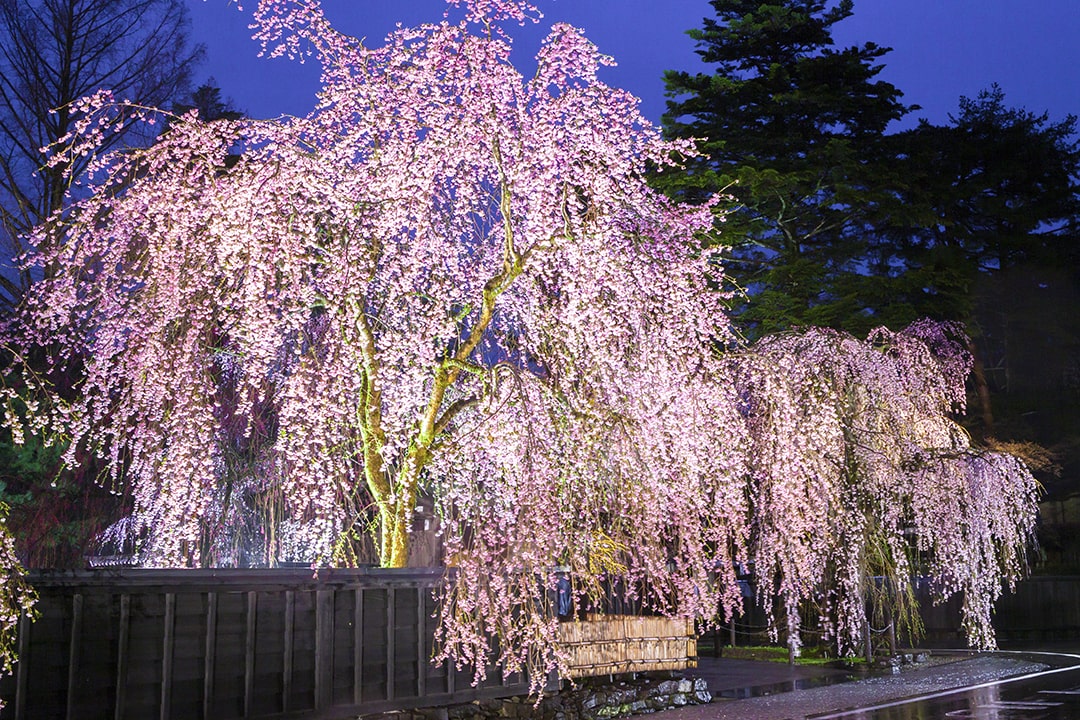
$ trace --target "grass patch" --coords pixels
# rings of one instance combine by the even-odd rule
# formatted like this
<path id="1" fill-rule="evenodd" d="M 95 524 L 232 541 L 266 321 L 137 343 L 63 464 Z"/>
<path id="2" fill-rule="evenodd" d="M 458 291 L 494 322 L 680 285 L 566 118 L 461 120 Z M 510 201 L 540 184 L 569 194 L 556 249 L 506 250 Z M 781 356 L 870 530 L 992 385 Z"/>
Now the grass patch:
<path id="1" fill-rule="evenodd" d="M 721 650 L 721 656 L 725 658 L 753 660 L 788 663 L 788 649 L 783 647 L 769 646 L 724 646 Z M 824 665 L 835 662 L 837 658 L 829 654 L 826 650 L 816 647 L 803 647 L 800 656 L 795 659 L 797 665 Z"/>

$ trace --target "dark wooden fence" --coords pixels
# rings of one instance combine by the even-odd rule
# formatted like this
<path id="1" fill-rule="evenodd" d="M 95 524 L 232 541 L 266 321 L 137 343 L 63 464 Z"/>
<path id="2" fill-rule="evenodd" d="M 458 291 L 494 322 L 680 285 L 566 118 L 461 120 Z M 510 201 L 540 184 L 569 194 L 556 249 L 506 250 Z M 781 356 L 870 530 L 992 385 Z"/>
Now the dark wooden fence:
<path id="1" fill-rule="evenodd" d="M 1032 642 L 1080 638 L 1080 576 L 1035 576 L 1018 583 L 1014 594 L 1006 590 L 996 604 L 993 621 L 999 642 Z M 963 647 L 964 639 L 961 629 L 961 599 L 956 597 L 941 605 L 933 606 L 928 591 L 921 591 L 920 595 L 921 611 L 928 639 L 940 643 L 956 643 Z"/>
<path id="2" fill-rule="evenodd" d="M 473 673 L 431 664 L 435 608 L 432 591 L 441 579 L 442 570 L 319 570 L 317 579 L 309 569 L 263 570 L 144 570 L 124 568 L 76 572 L 31 573 L 30 580 L 40 594 L 38 621 L 21 623 L 16 674 L 0 681 L 0 695 L 6 702 L 0 720 L 69 720 L 287 718 L 343 718 L 395 709 L 452 704 L 487 697 L 504 697 L 528 692 L 525 678 L 491 671 L 482 686 L 472 687 Z M 1080 577 L 1034 577 L 1018 585 L 1016 594 L 1005 594 L 997 604 L 994 624 L 1002 641 L 1080 638 Z M 961 643 L 958 599 L 936 607 L 925 601 L 922 610 L 929 640 Z"/>
<path id="3" fill-rule="evenodd" d="M 464 702 L 483 697 L 503 697 L 528 692 L 525 678 L 490 672 L 484 685 L 472 687 L 472 672 L 431 664 L 435 605 L 431 591 L 441 579 L 441 571 L 319 570 L 317 579 L 311 570 L 157 570 L 115 569 L 65 573 L 32 573 L 30 579 L 40 595 L 38 621 L 20 625 L 17 672 L 0 683 L 0 695 L 7 703 L 0 718 L 23 720 L 68 720 L 286 718 L 342 718 L 386 710 Z"/>

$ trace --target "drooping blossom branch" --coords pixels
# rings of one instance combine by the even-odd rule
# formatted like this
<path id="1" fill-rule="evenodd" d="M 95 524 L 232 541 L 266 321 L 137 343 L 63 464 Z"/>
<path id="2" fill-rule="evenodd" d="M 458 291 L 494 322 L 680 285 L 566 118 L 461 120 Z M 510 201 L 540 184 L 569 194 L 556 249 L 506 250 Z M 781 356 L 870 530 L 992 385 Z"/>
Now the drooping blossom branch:
<path id="1" fill-rule="evenodd" d="M 857 651 L 875 576 L 895 598 L 911 597 L 913 576 L 927 576 L 939 600 L 960 592 L 963 596 L 963 624 L 972 645 L 985 648 L 995 645 L 989 613 L 1004 584 L 1011 585 L 1026 572 L 1026 552 L 1033 540 L 1039 485 L 1023 462 L 1010 454 L 977 448 L 955 418 L 963 408 L 971 360 L 960 327 L 923 321 L 896 333 L 879 327 L 863 342 L 842 333 L 818 329 L 765 338 L 747 352 L 732 357 L 751 429 L 753 466 L 749 486 L 755 528 L 749 547 L 763 596 L 783 599 L 775 624 L 789 630 L 788 640 L 797 649 L 800 604 L 810 601 L 822 609 L 822 623 L 843 653 Z"/>
<path id="2" fill-rule="evenodd" d="M 25 578 L 25 570 L 16 555 L 14 538 L 5 524 L 8 516 L 9 508 L 6 504 L 0 502 L 0 676 L 12 675 L 18 658 L 17 650 L 21 619 L 25 618 L 32 620 L 36 619 L 37 613 L 34 608 L 37 601 L 37 594 Z M 0 708 L 4 708 L 5 702 L 0 698 Z"/>

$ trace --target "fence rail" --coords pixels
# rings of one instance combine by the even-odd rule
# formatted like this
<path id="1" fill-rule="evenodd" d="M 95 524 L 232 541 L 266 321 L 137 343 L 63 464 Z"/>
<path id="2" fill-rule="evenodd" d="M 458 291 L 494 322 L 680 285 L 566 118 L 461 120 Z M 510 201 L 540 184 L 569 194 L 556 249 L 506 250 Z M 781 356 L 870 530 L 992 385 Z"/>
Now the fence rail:
<path id="1" fill-rule="evenodd" d="M 31 573 L 30 580 L 40 595 L 38 621 L 19 625 L 19 660 L 15 675 L 0 682 L 0 696 L 7 701 L 0 718 L 20 720 L 91 718 L 126 719 L 341 718 L 393 709 L 457 703 L 484 697 L 502 697 L 528 692 L 525 677 L 489 672 L 486 683 L 472 687 L 473 671 L 431 664 L 435 604 L 432 591 L 442 579 L 441 571 L 319 570 L 316 578 L 311 570 L 142 570 L 125 568 L 75 572 Z"/>

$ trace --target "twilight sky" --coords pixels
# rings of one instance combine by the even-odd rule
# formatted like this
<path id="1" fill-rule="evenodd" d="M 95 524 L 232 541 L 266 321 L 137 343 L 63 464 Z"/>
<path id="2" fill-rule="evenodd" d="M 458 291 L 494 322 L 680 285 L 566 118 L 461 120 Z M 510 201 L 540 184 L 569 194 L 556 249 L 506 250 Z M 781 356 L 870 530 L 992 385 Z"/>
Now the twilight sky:
<path id="1" fill-rule="evenodd" d="M 954 110 L 961 95 L 972 97 L 995 81 L 1003 88 L 1007 104 L 1037 112 L 1048 111 L 1054 121 L 1080 112 L 1080 0 L 855 0 L 854 15 L 834 27 L 834 39 L 839 47 L 871 41 L 894 50 L 884 57 L 885 70 L 880 76 L 903 91 L 905 103 L 921 105 L 908 124 L 921 116 L 941 125 Z M 538 28 L 515 29 L 515 64 L 527 68 L 541 38 L 552 22 L 566 21 L 585 29 L 587 36 L 620 64 L 602 75 L 607 83 L 626 88 L 642 98 L 644 115 L 657 123 L 664 109 L 662 73 L 666 69 L 701 69 L 686 30 L 701 25 L 702 18 L 714 15 L 707 0 L 537 0 L 545 16 Z M 195 77 L 200 81 L 211 75 L 240 109 L 255 117 L 305 113 L 313 106 L 318 74 L 315 65 L 257 58 L 258 45 L 250 39 L 249 15 L 224 0 L 190 2 L 194 40 L 207 44 L 208 60 Z M 444 0 L 323 0 L 325 11 L 338 28 L 376 45 L 399 21 L 406 25 L 442 19 Z"/>

